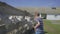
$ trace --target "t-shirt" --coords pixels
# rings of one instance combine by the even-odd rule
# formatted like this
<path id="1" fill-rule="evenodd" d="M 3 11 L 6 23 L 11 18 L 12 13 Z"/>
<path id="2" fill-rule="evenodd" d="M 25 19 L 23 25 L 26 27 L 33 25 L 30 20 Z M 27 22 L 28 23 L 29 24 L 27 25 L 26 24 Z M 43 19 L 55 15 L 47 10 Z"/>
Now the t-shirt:
<path id="1" fill-rule="evenodd" d="M 42 18 L 39 17 L 35 19 L 38 24 L 39 21 L 40 25 L 40 26 L 37 27 L 38 29 L 43 30 L 43 22 Z"/>

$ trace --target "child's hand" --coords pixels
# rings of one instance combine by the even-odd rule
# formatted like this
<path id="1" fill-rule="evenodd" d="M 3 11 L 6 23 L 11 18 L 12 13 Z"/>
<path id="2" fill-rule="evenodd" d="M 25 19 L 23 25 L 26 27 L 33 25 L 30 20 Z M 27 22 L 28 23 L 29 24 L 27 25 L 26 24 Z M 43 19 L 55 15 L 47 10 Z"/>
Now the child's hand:
<path id="1" fill-rule="evenodd" d="M 36 31 L 36 27 L 34 27 L 35 32 Z"/>

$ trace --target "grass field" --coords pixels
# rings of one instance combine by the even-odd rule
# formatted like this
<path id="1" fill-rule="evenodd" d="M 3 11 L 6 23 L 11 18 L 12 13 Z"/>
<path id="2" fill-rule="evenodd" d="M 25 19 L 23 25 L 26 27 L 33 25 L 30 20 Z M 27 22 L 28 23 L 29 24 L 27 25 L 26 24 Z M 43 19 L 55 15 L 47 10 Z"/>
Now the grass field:
<path id="1" fill-rule="evenodd" d="M 45 34 L 60 34 L 60 24 L 52 24 L 50 20 L 44 20 L 44 28 L 47 33 Z"/>

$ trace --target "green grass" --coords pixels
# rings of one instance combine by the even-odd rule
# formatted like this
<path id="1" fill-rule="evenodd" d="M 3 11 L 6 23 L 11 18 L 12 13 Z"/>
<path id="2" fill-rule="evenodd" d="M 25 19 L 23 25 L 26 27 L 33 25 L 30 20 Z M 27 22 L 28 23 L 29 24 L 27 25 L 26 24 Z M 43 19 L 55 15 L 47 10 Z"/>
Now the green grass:
<path id="1" fill-rule="evenodd" d="M 44 20 L 44 28 L 46 32 L 49 32 L 46 34 L 60 34 L 60 24 L 52 24 L 51 21 L 47 20 Z"/>

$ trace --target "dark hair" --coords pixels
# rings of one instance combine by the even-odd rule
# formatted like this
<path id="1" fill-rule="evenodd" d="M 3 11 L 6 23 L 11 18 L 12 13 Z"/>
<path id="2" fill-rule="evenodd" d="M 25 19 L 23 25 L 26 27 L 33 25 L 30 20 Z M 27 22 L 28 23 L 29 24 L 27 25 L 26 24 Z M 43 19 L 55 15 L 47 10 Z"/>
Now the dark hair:
<path id="1" fill-rule="evenodd" d="M 40 16 L 39 12 L 37 15 L 38 16 Z"/>

